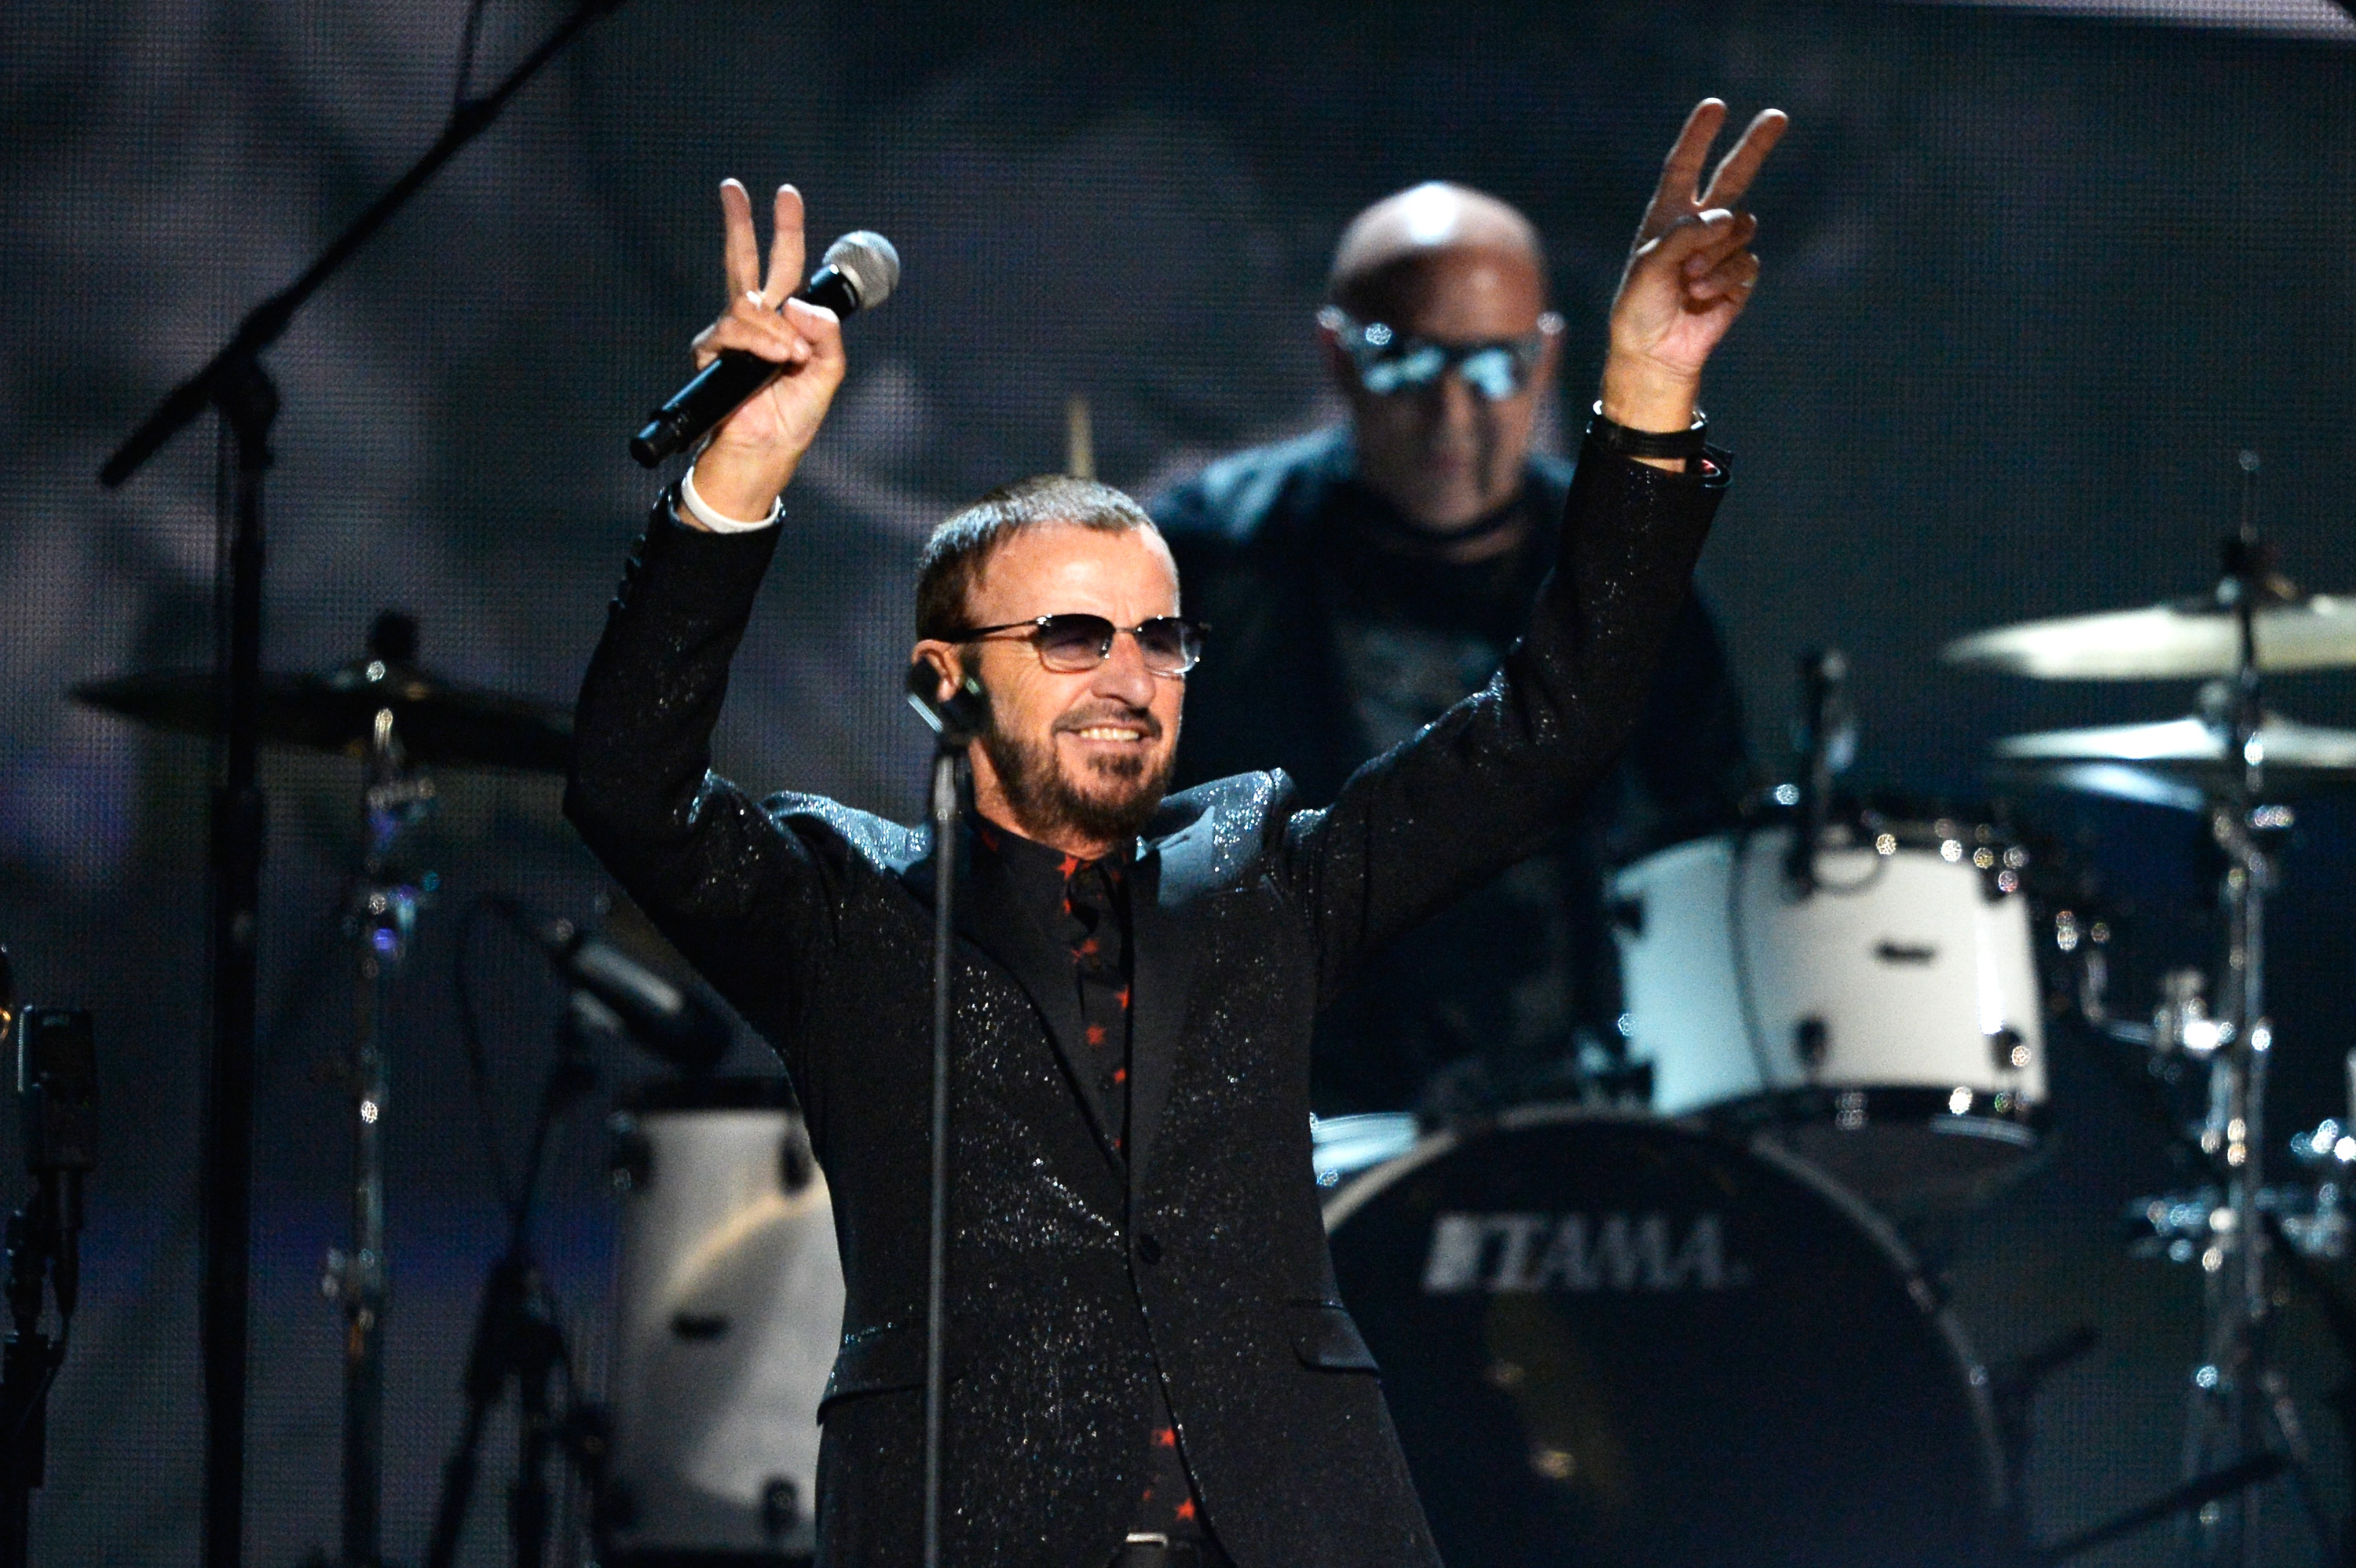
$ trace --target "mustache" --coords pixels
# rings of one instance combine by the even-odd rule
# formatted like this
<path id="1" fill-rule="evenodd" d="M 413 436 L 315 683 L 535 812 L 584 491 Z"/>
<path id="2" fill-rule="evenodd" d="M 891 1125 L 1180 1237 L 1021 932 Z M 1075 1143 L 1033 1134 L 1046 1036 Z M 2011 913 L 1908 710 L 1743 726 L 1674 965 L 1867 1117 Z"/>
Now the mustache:
<path id="1" fill-rule="evenodd" d="M 1051 732 L 1070 732 L 1094 726 L 1116 723 L 1126 724 L 1138 729 L 1146 740 L 1158 740 L 1162 736 L 1162 727 L 1159 720 L 1149 709 L 1113 704 L 1075 709 L 1058 717 L 1051 726 Z"/>

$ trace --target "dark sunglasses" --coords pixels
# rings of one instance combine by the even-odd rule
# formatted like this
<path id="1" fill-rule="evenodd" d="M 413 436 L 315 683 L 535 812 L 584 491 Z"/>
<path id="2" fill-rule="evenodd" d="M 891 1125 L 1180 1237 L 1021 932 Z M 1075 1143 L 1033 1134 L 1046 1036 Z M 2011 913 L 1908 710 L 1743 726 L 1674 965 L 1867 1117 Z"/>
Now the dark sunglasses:
<path id="1" fill-rule="evenodd" d="M 1362 387 L 1379 397 L 1418 391 L 1436 384 L 1451 370 L 1488 400 L 1499 401 L 1519 395 L 1527 387 L 1547 340 L 1563 331 L 1562 317 L 1549 311 L 1541 315 L 1537 330 L 1519 337 L 1466 344 L 1451 344 L 1403 334 L 1382 322 L 1360 322 L 1337 306 L 1327 305 L 1319 312 L 1319 322 L 1333 333 L 1352 361 Z"/>
<path id="2" fill-rule="evenodd" d="M 1016 631 L 1032 643 L 1046 669 L 1059 673 L 1077 673 L 1094 669 L 1106 660 L 1118 635 L 1125 629 L 1136 638 L 1146 668 L 1156 676 L 1184 676 L 1199 660 L 1207 626 L 1180 616 L 1155 617 L 1130 628 L 1118 628 L 1106 617 L 1092 613 L 1077 613 L 1041 616 L 1032 620 L 965 629 L 948 635 L 942 640 L 961 643 Z"/>

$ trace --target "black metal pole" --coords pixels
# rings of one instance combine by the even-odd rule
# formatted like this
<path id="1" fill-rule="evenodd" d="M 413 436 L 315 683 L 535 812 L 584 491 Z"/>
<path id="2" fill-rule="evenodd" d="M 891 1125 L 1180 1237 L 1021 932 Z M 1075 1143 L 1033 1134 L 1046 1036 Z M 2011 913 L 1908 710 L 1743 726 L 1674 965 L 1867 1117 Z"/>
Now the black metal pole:
<path id="1" fill-rule="evenodd" d="M 262 482 L 271 459 L 268 437 L 279 407 L 276 390 L 257 363 L 249 357 L 213 385 L 222 425 L 224 576 L 223 621 L 217 668 L 223 763 L 211 809 L 210 928 L 212 1040 L 206 1083 L 200 1318 L 206 1424 L 203 1532 L 205 1561 L 214 1568 L 235 1568 L 242 1554 L 243 1451 L 246 1395 L 258 906 L 266 825 L 257 768 L 264 542 Z"/>
<path id="2" fill-rule="evenodd" d="M 940 1504 L 944 1417 L 945 1309 L 949 1162 L 949 1072 L 952 1002 L 951 965 L 958 809 L 958 770 L 963 745 L 945 728 L 932 765 L 930 796 L 935 871 L 935 924 L 933 961 L 932 1081 L 924 1454 L 923 1568 L 937 1568 L 940 1562 Z"/>
<path id="3" fill-rule="evenodd" d="M 941 1559 L 940 1502 L 944 1439 L 947 1243 L 948 1224 L 952 975 L 957 828 L 960 800 L 959 765 L 969 744 L 988 729 L 989 707 L 983 688 L 969 669 L 961 674 L 947 697 L 940 695 L 941 675 L 927 662 L 915 661 L 905 673 L 905 699 L 937 736 L 928 792 L 935 878 L 932 1020 L 932 1082 L 924 1446 L 922 1562 L 925 1568 L 937 1568 Z"/>

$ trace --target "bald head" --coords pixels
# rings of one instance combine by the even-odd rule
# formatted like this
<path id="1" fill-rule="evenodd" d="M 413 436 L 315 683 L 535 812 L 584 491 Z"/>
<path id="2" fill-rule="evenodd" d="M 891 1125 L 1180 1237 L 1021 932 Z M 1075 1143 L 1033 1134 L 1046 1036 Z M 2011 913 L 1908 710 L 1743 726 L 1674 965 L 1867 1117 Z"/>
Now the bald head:
<path id="1" fill-rule="evenodd" d="M 1463 534 L 1466 550 L 1511 549 L 1514 535 L 1473 528 L 1515 500 L 1521 491 L 1542 389 L 1549 383 L 1558 357 L 1559 321 L 1548 315 L 1545 261 L 1536 229 L 1519 211 L 1496 198 L 1460 186 L 1436 182 L 1413 187 L 1373 205 L 1350 222 L 1338 245 L 1329 286 L 1332 304 L 1361 323 L 1382 322 L 1404 341 L 1470 346 L 1524 342 L 1543 332 L 1538 359 L 1518 390 L 1499 399 L 1476 391 L 1453 371 L 1412 389 L 1369 390 L 1331 323 L 1323 328 L 1329 368 L 1352 412 L 1358 478 L 1441 543 Z"/>
<path id="2" fill-rule="evenodd" d="M 1444 182 L 1427 182 L 1384 198 L 1358 214 L 1345 229 L 1335 252 L 1329 282 L 1329 298 L 1355 316 L 1396 322 L 1417 312 L 1429 299 L 1443 261 L 1486 262 L 1543 298 L 1545 292 L 1545 254 L 1536 229 L 1520 211 L 1502 200 L 1465 187 Z"/>

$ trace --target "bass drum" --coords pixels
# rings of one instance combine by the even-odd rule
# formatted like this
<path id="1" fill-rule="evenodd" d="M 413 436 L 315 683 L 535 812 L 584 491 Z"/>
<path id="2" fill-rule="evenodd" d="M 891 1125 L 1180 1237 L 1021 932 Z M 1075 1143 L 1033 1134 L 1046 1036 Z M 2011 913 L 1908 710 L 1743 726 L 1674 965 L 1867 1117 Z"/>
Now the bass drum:
<path id="1" fill-rule="evenodd" d="M 819 1403 L 839 1346 L 844 1295 L 828 1190 L 783 1080 L 746 1078 L 655 1082 L 635 1092 L 614 1119 L 616 1182 L 626 1193 L 620 1228 L 616 1356 L 609 1392 L 615 1417 L 614 1474 L 627 1499 L 630 1520 L 617 1531 L 616 1568 L 735 1568 L 807 1563 L 812 1551 Z"/>
<path id="2" fill-rule="evenodd" d="M 1998 1561 L 2002 1476 L 1983 1373 L 1896 1236 L 1857 1200 L 1795 1157 L 1652 1120 L 1542 1105 L 1507 1113 L 1481 1132 L 1443 1131 L 1341 1185 L 1325 1208 L 1340 1291 L 1380 1365 L 1387 1402 L 1443 1558 L 1484 1568 L 1573 1563 L 1590 1568 L 1979 1568 Z"/>

